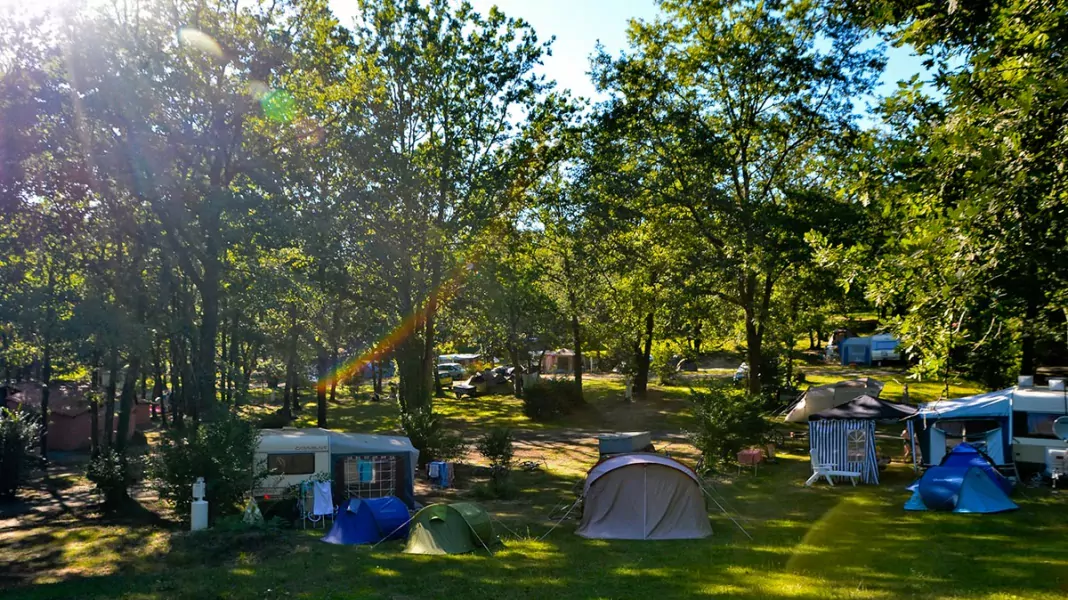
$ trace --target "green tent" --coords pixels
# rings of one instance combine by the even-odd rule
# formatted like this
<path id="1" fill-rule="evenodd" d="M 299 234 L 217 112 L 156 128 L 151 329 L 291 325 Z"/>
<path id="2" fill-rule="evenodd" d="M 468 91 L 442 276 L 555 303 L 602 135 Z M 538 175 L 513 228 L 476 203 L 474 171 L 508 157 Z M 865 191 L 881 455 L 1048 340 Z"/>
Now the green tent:
<path id="1" fill-rule="evenodd" d="M 496 542 L 489 514 L 478 505 L 469 503 L 455 503 L 453 504 L 435 504 L 427 506 L 418 512 L 411 521 L 409 537 L 405 552 L 416 554 L 459 554 L 473 551 Z"/>

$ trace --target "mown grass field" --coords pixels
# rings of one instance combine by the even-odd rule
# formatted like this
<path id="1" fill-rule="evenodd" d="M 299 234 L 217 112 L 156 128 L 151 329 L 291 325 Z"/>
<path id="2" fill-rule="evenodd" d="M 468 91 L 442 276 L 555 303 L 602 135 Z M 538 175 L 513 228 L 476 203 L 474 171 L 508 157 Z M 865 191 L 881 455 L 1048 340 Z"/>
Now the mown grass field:
<path id="1" fill-rule="evenodd" d="M 0 531 L 0 562 L 8 571 L 0 596 L 30 600 L 65 598 L 119 598 L 142 600 L 181 598 L 429 599 L 434 598 L 814 598 L 1051 599 L 1068 597 L 1068 514 L 1065 497 L 1047 490 L 1021 490 L 1015 498 L 1022 510 L 993 516 L 904 512 L 912 470 L 894 463 L 879 486 L 802 486 L 810 470 L 804 442 L 789 442 L 776 464 L 762 466 L 757 473 L 728 471 L 713 479 L 712 487 L 754 538 L 751 542 L 712 502 L 709 508 L 715 536 L 705 540 L 656 542 L 586 540 L 575 535 L 575 520 L 567 520 L 542 540 L 552 525 L 551 512 L 574 501 L 573 488 L 597 455 L 592 433 L 601 428 L 640 423 L 665 435 L 677 434 L 688 419 L 685 387 L 654 388 L 649 399 L 625 405 L 619 397 L 618 382 L 605 378 L 589 381 L 590 405 L 573 428 L 553 424 L 528 426 L 517 400 L 501 397 L 483 398 L 474 405 L 437 403 L 452 422 L 472 435 L 492 423 L 517 427 L 521 457 L 545 460 L 541 471 L 514 473 L 521 493 L 514 500 L 481 502 L 493 514 L 501 543 L 490 550 L 461 556 L 429 557 L 402 554 L 402 543 L 390 542 L 374 548 L 333 546 L 317 541 L 322 531 L 285 530 L 266 534 L 214 531 L 192 535 L 159 523 L 130 523 L 75 512 L 18 524 Z M 390 405 L 348 400 L 332 410 L 337 428 L 375 423 L 388 431 Z M 467 498 L 471 481 L 465 481 L 443 498 Z M 693 451 L 678 441 L 668 451 L 686 457 Z"/>

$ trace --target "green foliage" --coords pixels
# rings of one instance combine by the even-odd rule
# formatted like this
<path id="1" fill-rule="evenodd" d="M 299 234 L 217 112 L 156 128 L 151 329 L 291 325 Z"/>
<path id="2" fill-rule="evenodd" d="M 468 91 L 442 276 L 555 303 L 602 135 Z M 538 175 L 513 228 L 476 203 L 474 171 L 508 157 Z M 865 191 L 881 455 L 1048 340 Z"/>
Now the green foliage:
<path id="1" fill-rule="evenodd" d="M 725 386 L 713 386 L 706 390 L 691 390 L 691 399 L 696 423 L 694 431 L 689 434 L 691 440 L 701 453 L 707 468 L 715 468 L 735 460 L 738 452 L 752 445 L 762 443 L 770 429 L 768 421 L 763 418 L 760 410 L 761 398 L 751 396 L 745 391 Z"/>
<path id="2" fill-rule="evenodd" d="M 444 429 L 443 422 L 439 415 L 433 413 L 430 408 L 404 413 L 401 417 L 401 424 L 406 436 L 410 439 L 414 447 L 420 451 L 420 459 L 424 464 L 436 460 L 453 462 L 462 457 L 466 451 L 466 445 L 462 436 Z"/>
<path id="3" fill-rule="evenodd" d="M 254 465 L 254 454 L 258 446 L 259 434 L 253 425 L 225 412 L 214 420 L 194 428 L 165 433 L 149 457 L 148 472 L 153 487 L 163 499 L 172 504 L 180 518 L 188 519 L 192 497 L 192 486 L 198 477 L 203 477 L 206 485 L 205 498 L 209 503 L 213 518 L 239 512 L 242 498 L 265 474 Z"/>
<path id="4" fill-rule="evenodd" d="M 30 473 L 35 459 L 34 449 L 38 439 L 40 427 L 37 417 L 27 412 L 0 407 L 0 498 L 13 497 Z"/>
<path id="5" fill-rule="evenodd" d="M 541 379 L 524 389 L 523 402 L 523 410 L 525 415 L 536 421 L 549 421 L 570 413 L 580 407 L 584 402 L 580 391 L 574 382 L 568 379 L 558 378 Z"/>
<path id="6" fill-rule="evenodd" d="M 507 428 L 494 428 L 484 434 L 477 442 L 476 447 L 479 453 L 490 462 L 491 476 L 495 481 L 507 479 L 513 463 L 514 452 L 512 431 Z"/>
<path id="7" fill-rule="evenodd" d="M 97 491 L 103 495 L 105 506 L 111 508 L 119 506 L 124 500 L 128 499 L 128 488 L 133 482 L 131 467 L 128 463 L 128 458 L 113 448 L 106 448 L 91 458 L 86 471 L 86 476 L 88 480 L 95 484 Z"/>

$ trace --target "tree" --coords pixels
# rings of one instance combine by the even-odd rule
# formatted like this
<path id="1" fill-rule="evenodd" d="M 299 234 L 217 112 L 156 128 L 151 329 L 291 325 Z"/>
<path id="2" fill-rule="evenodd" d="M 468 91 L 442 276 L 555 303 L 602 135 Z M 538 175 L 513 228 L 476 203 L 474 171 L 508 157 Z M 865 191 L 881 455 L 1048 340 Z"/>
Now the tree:
<path id="1" fill-rule="evenodd" d="M 855 128 L 851 98 L 869 91 L 881 66 L 877 50 L 863 50 L 864 32 L 818 3 L 786 1 L 754 3 L 687 0 L 666 0 L 660 3 L 666 17 L 650 23 L 635 22 L 630 33 L 632 51 L 616 60 L 601 54 L 595 71 L 599 88 L 611 95 L 600 116 L 593 145 L 591 170 L 611 192 L 606 197 L 618 219 L 630 224 L 652 221 L 673 222 L 675 234 L 698 259 L 707 292 L 735 305 L 744 313 L 751 392 L 761 388 L 764 337 L 770 323 L 772 297 L 785 272 L 809 256 L 802 235 L 814 225 L 813 211 L 827 216 L 850 199 L 839 197 L 826 176 L 831 149 L 850 144 Z"/>

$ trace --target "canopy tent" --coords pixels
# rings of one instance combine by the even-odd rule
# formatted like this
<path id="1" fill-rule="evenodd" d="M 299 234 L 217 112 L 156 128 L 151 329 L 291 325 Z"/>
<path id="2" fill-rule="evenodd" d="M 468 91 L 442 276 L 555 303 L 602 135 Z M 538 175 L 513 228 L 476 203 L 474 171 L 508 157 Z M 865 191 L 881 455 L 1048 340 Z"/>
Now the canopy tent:
<path id="1" fill-rule="evenodd" d="M 812 387 L 805 391 L 789 411 L 785 420 L 789 422 L 803 423 L 808 421 L 810 416 L 817 413 L 846 403 L 864 394 L 877 398 L 883 389 L 883 384 L 875 379 L 866 377 L 853 380 L 847 380 L 825 385 Z"/>
<path id="2" fill-rule="evenodd" d="M 914 493 L 905 506 L 905 510 L 922 511 L 927 510 L 950 511 L 960 513 L 994 513 L 1018 509 L 1008 496 L 1012 486 L 1011 482 L 999 474 L 992 464 L 970 444 L 962 443 L 953 449 L 938 466 L 928 469 L 920 479 L 908 488 Z"/>
<path id="3" fill-rule="evenodd" d="M 409 516 L 407 508 L 401 500 L 391 495 L 382 498 L 362 499 L 354 498 L 346 500 L 338 510 L 333 527 L 322 539 L 324 542 L 343 545 L 372 544 L 389 539 L 402 539 L 407 537 Z"/>
<path id="4" fill-rule="evenodd" d="M 903 420 L 916 414 L 918 409 L 912 406 L 883 400 L 864 394 L 842 405 L 819 412 L 809 417 L 809 422 L 813 421 L 833 419 L 869 419 L 884 422 L 891 422 Z"/>
<path id="5" fill-rule="evenodd" d="M 809 416 L 810 452 L 815 462 L 821 465 L 832 465 L 835 471 L 859 472 L 862 482 L 877 484 L 879 480 L 878 459 L 875 440 L 875 426 L 877 422 L 897 422 L 914 414 L 916 409 L 910 406 L 886 401 L 866 395 L 862 395 L 844 404 Z"/>
<path id="6" fill-rule="evenodd" d="M 404 553 L 415 554 L 460 554 L 470 552 L 496 542 L 489 514 L 481 507 L 472 503 L 454 503 L 452 504 L 432 504 L 422 509 L 412 518 L 408 540 Z"/>
<path id="7" fill-rule="evenodd" d="M 984 422 L 994 424 L 980 430 L 982 438 L 974 440 L 995 464 L 1006 464 L 1006 457 L 1011 456 L 1011 430 L 1014 387 L 962 398 L 932 402 L 922 405 L 913 419 L 917 424 L 916 436 L 925 465 L 939 465 L 946 454 L 947 423 L 957 423 L 960 429 L 966 429 L 969 423 Z"/>
<path id="8" fill-rule="evenodd" d="M 581 521 L 576 533 L 583 537 L 597 539 L 694 539 L 707 537 L 712 533 L 699 479 L 693 470 L 666 456 L 649 453 L 631 453 L 611 457 L 598 463 L 587 474 L 583 495 L 585 502 Z"/>

